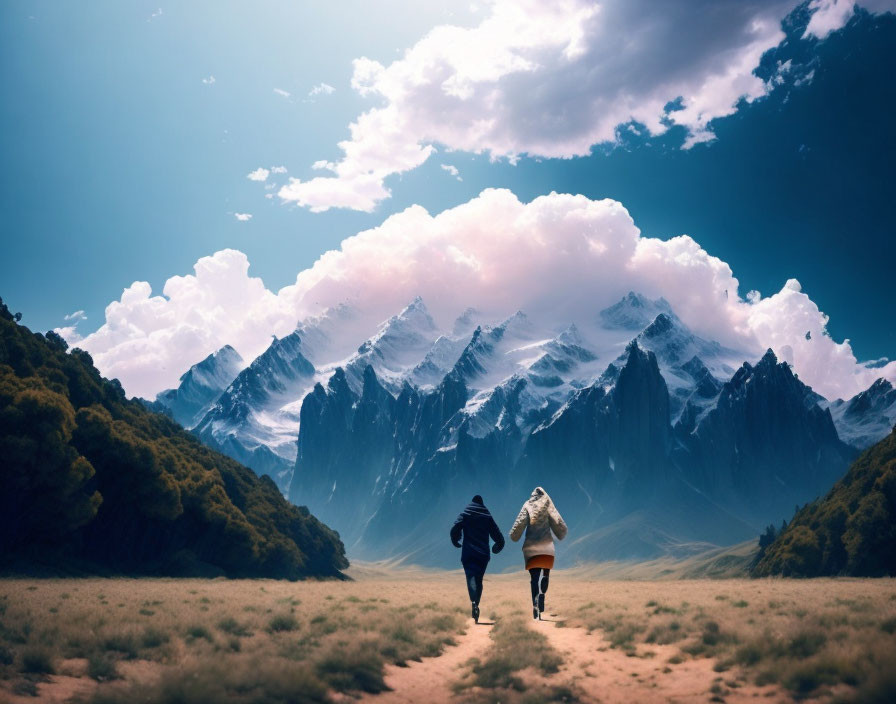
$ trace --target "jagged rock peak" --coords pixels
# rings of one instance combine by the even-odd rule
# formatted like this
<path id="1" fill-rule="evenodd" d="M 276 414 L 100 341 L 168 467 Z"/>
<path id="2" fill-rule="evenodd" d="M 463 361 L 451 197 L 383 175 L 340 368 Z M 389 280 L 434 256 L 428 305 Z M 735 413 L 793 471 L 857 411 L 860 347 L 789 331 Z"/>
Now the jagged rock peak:
<path id="1" fill-rule="evenodd" d="M 615 304 L 599 312 L 599 318 L 602 325 L 606 328 L 615 329 L 642 330 L 661 313 L 672 314 L 672 308 L 663 297 L 652 301 L 641 294 L 631 291 Z"/>
<path id="2" fill-rule="evenodd" d="M 710 372 L 702 360 L 698 356 L 694 355 L 692 358 L 682 365 L 682 368 L 695 379 L 698 379 Z"/>
<path id="3" fill-rule="evenodd" d="M 435 329 L 435 325 L 421 296 L 418 295 L 395 317 L 401 319 L 409 319 L 414 318 L 428 324 Z"/>
<path id="4" fill-rule="evenodd" d="M 194 365 L 181 376 L 179 381 L 184 382 L 188 379 L 195 376 L 198 371 L 204 374 L 213 373 L 218 369 L 224 369 L 237 368 L 242 365 L 243 359 L 235 349 L 231 345 L 226 345 L 208 356 L 200 362 Z"/>
<path id="5" fill-rule="evenodd" d="M 875 395 L 888 393 L 894 389 L 892 383 L 888 380 L 882 377 L 874 381 L 872 384 L 864 393 Z"/>
<path id="6" fill-rule="evenodd" d="M 396 315 L 390 317 L 380 325 L 380 331 L 372 338 L 362 345 L 359 351 L 363 351 L 364 347 L 388 334 L 405 328 L 409 324 L 418 329 L 428 331 L 436 331 L 436 324 L 431 317 L 421 296 L 417 296 Z"/>
<path id="7" fill-rule="evenodd" d="M 584 344 L 584 340 L 578 328 L 575 323 L 573 323 L 560 333 L 556 339 L 559 342 L 563 344 L 580 346 Z"/>
<path id="8" fill-rule="evenodd" d="M 454 365 L 449 375 L 457 377 L 458 379 L 475 377 L 485 371 L 477 357 L 481 354 L 489 354 L 493 349 L 492 345 L 488 342 L 481 326 L 477 326 L 469 342 Z"/>
<path id="9" fill-rule="evenodd" d="M 482 319 L 482 313 L 478 310 L 472 307 L 467 307 L 454 322 L 452 331 L 452 335 L 458 337 L 469 333 Z"/>
<path id="10" fill-rule="evenodd" d="M 350 391 L 347 378 L 344 369 L 340 366 L 335 369 L 327 384 L 328 389 L 331 393 L 348 392 Z"/>
<path id="11" fill-rule="evenodd" d="M 376 380 L 376 374 L 374 369 L 372 365 L 368 364 L 364 369 L 363 374 L 363 378 L 366 382 L 369 379 Z"/>
<path id="12" fill-rule="evenodd" d="M 502 321 L 501 323 L 490 330 L 493 336 L 499 339 L 506 333 L 516 334 L 528 332 L 532 328 L 532 323 L 526 314 L 519 310 Z"/>
<path id="13" fill-rule="evenodd" d="M 756 364 L 757 368 L 761 366 L 777 366 L 778 362 L 777 357 L 772 349 L 769 347 L 757 365 Z"/>
<path id="14" fill-rule="evenodd" d="M 673 317 L 666 313 L 660 313 L 647 328 L 643 331 L 643 335 L 648 338 L 658 336 L 672 329 L 674 325 Z"/>

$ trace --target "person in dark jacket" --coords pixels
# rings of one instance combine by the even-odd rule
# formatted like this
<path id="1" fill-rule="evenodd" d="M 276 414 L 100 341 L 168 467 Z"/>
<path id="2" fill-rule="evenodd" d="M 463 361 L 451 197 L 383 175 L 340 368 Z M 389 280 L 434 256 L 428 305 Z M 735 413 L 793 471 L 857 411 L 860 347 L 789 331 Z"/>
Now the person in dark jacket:
<path id="1" fill-rule="evenodd" d="M 503 549 L 505 541 L 503 536 L 480 495 L 476 495 L 458 517 L 450 530 L 450 537 L 454 546 L 462 549 L 461 560 L 465 573 L 468 591 L 472 606 L 472 617 L 477 624 L 480 615 L 479 604 L 482 595 L 484 574 L 490 559 L 489 546 L 489 537 L 495 542 L 490 551 L 497 554 Z"/>

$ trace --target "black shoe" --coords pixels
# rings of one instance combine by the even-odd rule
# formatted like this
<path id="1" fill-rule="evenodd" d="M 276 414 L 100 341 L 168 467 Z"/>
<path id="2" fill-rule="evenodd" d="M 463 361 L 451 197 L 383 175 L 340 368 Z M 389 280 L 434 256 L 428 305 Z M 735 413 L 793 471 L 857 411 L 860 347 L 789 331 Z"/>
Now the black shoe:
<path id="1" fill-rule="evenodd" d="M 474 622 L 478 624 L 480 614 L 480 610 L 478 604 L 472 603 L 472 615 Z"/>
<path id="2" fill-rule="evenodd" d="M 533 619 L 536 620 L 540 620 L 540 615 L 537 604 L 533 604 Z"/>

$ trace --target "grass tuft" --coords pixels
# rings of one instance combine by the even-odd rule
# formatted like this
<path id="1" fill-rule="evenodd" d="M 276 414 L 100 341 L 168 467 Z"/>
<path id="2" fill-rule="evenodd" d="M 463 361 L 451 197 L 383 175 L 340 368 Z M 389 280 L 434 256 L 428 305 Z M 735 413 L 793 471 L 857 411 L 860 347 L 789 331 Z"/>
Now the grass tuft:
<path id="1" fill-rule="evenodd" d="M 299 628 L 299 623 L 293 614 L 280 614 L 271 618 L 268 624 L 268 631 L 272 633 L 277 633 L 294 631 Z"/>
<path id="2" fill-rule="evenodd" d="M 53 656 L 52 652 L 48 647 L 40 645 L 31 645 L 22 650 L 20 671 L 24 673 L 39 674 L 52 674 L 56 671 L 53 665 Z"/>

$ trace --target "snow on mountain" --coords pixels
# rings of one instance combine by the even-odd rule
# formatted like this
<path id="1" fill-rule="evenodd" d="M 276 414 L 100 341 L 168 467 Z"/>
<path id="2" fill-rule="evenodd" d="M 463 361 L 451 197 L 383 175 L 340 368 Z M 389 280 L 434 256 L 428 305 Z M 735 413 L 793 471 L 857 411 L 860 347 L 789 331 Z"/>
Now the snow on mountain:
<path id="1" fill-rule="evenodd" d="M 302 401 L 318 382 L 326 383 L 337 368 L 344 368 L 348 384 L 359 393 L 363 383 L 364 368 L 371 365 L 385 386 L 396 393 L 406 375 L 434 344 L 438 331 L 422 300 L 417 298 L 398 314 L 383 322 L 377 331 L 357 348 L 357 317 L 351 306 L 343 305 L 299 323 L 295 331 L 284 338 L 278 339 L 233 381 L 194 429 L 200 438 L 261 473 L 270 474 L 284 491 L 289 486 L 295 461 Z"/>
<path id="2" fill-rule="evenodd" d="M 648 325 L 661 313 L 671 313 L 672 309 L 666 300 L 662 298 L 651 300 L 640 294 L 630 291 L 621 301 L 601 311 L 598 316 L 600 325 L 607 329 L 618 329 L 637 332 L 643 329 Z"/>
<path id="3" fill-rule="evenodd" d="M 275 338 L 269 347 L 235 378 L 193 430 L 202 440 L 258 471 L 286 482 L 295 456 L 295 434 L 297 430 L 297 415 L 283 408 L 303 397 L 313 387 L 315 367 L 304 355 L 301 334 L 297 331 L 279 339 Z"/>
<path id="4" fill-rule="evenodd" d="M 674 312 L 670 310 L 657 315 L 655 319 L 637 335 L 636 339 L 641 347 L 654 352 L 670 393 L 670 401 L 673 420 L 678 418 L 690 398 L 696 403 L 706 400 L 707 384 L 711 384 L 705 376 L 706 371 L 720 384 L 731 378 L 735 371 L 749 356 L 744 350 L 739 352 L 721 346 L 718 342 L 705 340 L 693 334 Z"/>
<path id="5" fill-rule="evenodd" d="M 156 401 L 176 420 L 186 428 L 190 429 L 198 423 L 224 390 L 233 380 L 244 366 L 243 359 L 235 349 L 227 345 L 194 365 L 180 377 L 179 387 L 158 393 Z"/>
<path id="6" fill-rule="evenodd" d="M 343 364 L 350 384 L 355 390 L 359 390 L 363 382 L 363 372 L 369 364 L 374 369 L 381 383 L 387 388 L 397 392 L 404 380 L 432 348 L 440 334 L 422 299 L 418 296 L 398 314 L 383 322 L 375 334 L 359 346 L 356 353 Z"/>
<path id="7" fill-rule="evenodd" d="M 888 435 L 896 423 L 896 390 L 890 382 L 880 377 L 867 389 L 847 401 L 839 399 L 827 404 L 841 439 L 858 449 L 863 450 L 878 442 Z"/>
<path id="8" fill-rule="evenodd" d="M 360 403 L 393 410 L 379 410 L 377 432 L 394 433 L 395 459 L 382 461 L 380 472 L 402 472 L 408 477 L 394 485 L 403 491 L 436 452 L 440 466 L 466 466 L 488 461 L 516 462 L 536 428 L 546 428 L 576 396 L 624 398 L 613 392 L 630 357 L 627 352 L 632 342 L 653 357 L 668 390 L 669 422 L 681 444 L 717 405 L 723 388 L 750 355 L 698 337 L 687 328 L 663 298 L 654 301 L 632 291 L 617 303 L 584 320 L 564 321 L 558 313 L 555 328 L 532 320 L 521 310 L 498 323 L 472 308 L 465 311 L 446 330 L 438 326 L 419 297 L 371 331 L 361 329 L 354 308 L 344 305 L 300 322 L 294 333 L 278 340 L 234 378 L 194 429 L 201 438 L 259 472 L 271 475 L 292 498 L 302 496 L 301 484 L 293 480 L 293 471 L 301 471 L 296 459 L 305 401 L 313 391 L 320 397 L 316 402 L 334 416 L 347 414 L 362 424 L 366 415 L 355 408 Z M 829 405 L 839 431 L 855 445 L 880 433 L 896 414 L 895 391 L 884 381 L 848 402 L 838 401 Z M 369 437 L 360 442 L 340 473 L 365 460 L 364 445 L 374 441 Z M 824 401 L 809 390 L 804 402 L 808 408 Z M 421 446 L 417 437 L 423 431 L 428 440 Z M 336 393 L 333 381 L 338 376 L 341 393 Z M 378 452 L 390 456 L 384 445 Z M 620 458 L 609 456 L 610 465 Z"/>

